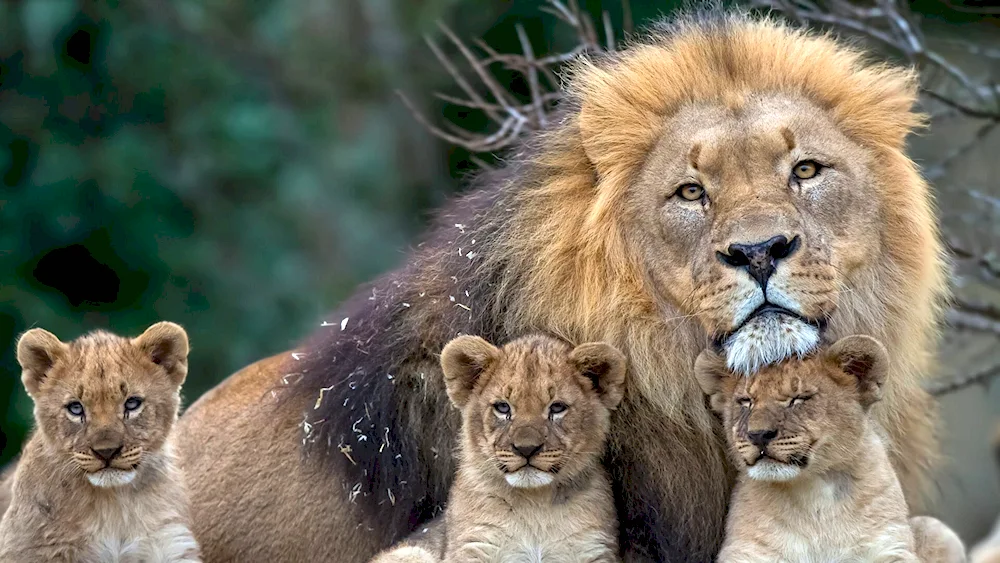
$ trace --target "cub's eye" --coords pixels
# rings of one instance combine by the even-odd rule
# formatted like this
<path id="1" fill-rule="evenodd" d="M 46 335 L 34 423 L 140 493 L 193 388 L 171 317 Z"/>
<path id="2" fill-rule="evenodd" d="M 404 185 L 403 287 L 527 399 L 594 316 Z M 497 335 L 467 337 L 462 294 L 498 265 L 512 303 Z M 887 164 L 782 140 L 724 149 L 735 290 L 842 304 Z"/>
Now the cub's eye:
<path id="1" fill-rule="evenodd" d="M 681 186 L 675 191 L 674 195 L 688 201 L 700 201 L 705 195 L 705 191 L 703 187 L 694 183 L 689 183 Z"/>
<path id="2" fill-rule="evenodd" d="M 508 403 L 500 401 L 493 404 L 493 408 L 494 408 L 496 412 L 502 415 L 509 415 L 511 411 L 510 405 Z"/>
<path id="3" fill-rule="evenodd" d="M 812 397 L 811 395 L 806 395 L 802 396 L 797 396 L 790 400 L 789 406 L 795 406 L 803 403 Z"/>
<path id="4" fill-rule="evenodd" d="M 737 404 L 744 408 L 750 408 L 752 404 L 752 400 L 749 398 L 745 397 L 741 397 L 736 399 Z"/>
<path id="5" fill-rule="evenodd" d="M 131 397 L 126 400 L 124 404 L 124 408 L 126 412 L 131 412 L 137 410 L 142 404 L 142 399 L 135 397 Z"/>
<path id="6" fill-rule="evenodd" d="M 814 161 L 806 160 L 798 163 L 794 166 L 792 171 L 794 176 L 799 179 L 810 179 L 814 177 L 819 173 L 821 166 Z"/>
<path id="7" fill-rule="evenodd" d="M 550 405 L 549 410 L 550 415 L 554 415 L 562 413 L 566 411 L 568 407 L 565 403 L 559 402 L 555 402 Z"/>
<path id="8" fill-rule="evenodd" d="M 76 401 L 72 401 L 65 407 L 70 414 L 77 417 L 84 415 L 84 408 L 81 402 Z"/>

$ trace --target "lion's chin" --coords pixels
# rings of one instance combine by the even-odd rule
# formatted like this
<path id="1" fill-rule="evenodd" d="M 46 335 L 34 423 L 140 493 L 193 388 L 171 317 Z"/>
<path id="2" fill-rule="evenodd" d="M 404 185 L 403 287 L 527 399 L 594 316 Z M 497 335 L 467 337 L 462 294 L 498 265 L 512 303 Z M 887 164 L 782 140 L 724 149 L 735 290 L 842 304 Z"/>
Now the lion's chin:
<path id="1" fill-rule="evenodd" d="M 545 472 L 529 466 L 525 467 L 515 472 L 505 474 L 505 478 L 509 485 L 516 488 L 537 488 L 550 485 L 554 481 L 554 477 L 551 473 Z"/>
<path id="2" fill-rule="evenodd" d="M 102 488 L 111 488 L 123 486 L 130 484 L 136 476 L 136 470 L 123 470 L 109 467 L 86 475 L 92 485 Z"/>
<path id="3" fill-rule="evenodd" d="M 722 347 L 725 352 L 728 368 L 736 373 L 751 375 L 763 367 L 794 356 L 801 357 L 815 348 L 820 342 L 820 328 L 799 318 L 774 311 L 768 311 L 755 316 L 747 321 L 734 333 L 728 336 L 722 343 Z"/>
<path id="4" fill-rule="evenodd" d="M 801 474 L 802 469 L 795 465 L 782 463 L 772 459 L 762 459 L 753 465 L 747 468 L 747 476 L 756 481 L 773 482 L 786 482 L 796 478 Z"/>

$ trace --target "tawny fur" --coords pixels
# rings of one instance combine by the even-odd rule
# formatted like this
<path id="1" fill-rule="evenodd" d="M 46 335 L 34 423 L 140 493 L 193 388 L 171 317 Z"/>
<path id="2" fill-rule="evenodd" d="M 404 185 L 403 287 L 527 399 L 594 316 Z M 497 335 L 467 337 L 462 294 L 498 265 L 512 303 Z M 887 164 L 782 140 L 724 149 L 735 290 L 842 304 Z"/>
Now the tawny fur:
<path id="1" fill-rule="evenodd" d="M 461 336 L 447 345 L 442 353 L 442 364 L 449 395 L 462 414 L 462 441 L 458 451 L 458 473 L 443 517 L 443 561 L 450 563 L 612 563 L 618 561 L 617 522 L 610 481 L 600 462 L 610 421 L 610 413 L 622 400 L 626 358 L 607 344 L 591 343 L 573 348 L 548 336 L 525 336 L 498 349 L 479 337 Z M 432 559 L 430 542 L 416 538 L 422 545 L 403 545 L 377 557 L 373 563 L 402 563 Z M 516 447 L 528 443 L 541 449 L 529 459 L 515 452 Z M 501 403 L 508 412 L 496 410 Z"/>
<path id="2" fill-rule="evenodd" d="M 574 342 L 607 341 L 623 351 L 629 360 L 630 389 L 613 419 L 607 463 L 613 477 L 626 560 L 709 560 L 718 550 L 732 477 L 716 422 L 705 410 L 690 365 L 713 337 L 744 353 L 746 369 L 855 332 L 874 335 L 884 343 L 892 360 L 881 401 L 871 412 L 911 506 L 919 501 L 936 455 L 934 403 L 919 385 L 931 373 L 946 277 L 929 188 L 905 153 L 905 136 L 922 118 L 912 111 L 917 85 L 912 71 L 866 62 L 862 53 L 825 36 L 811 35 L 770 21 L 732 14 L 704 20 L 693 18 L 652 30 L 646 40 L 614 55 L 577 64 L 570 76 L 563 118 L 508 157 L 506 167 L 479 178 L 479 187 L 453 203 L 406 265 L 358 291 L 295 353 L 249 366 L 197 402 L 180 422 L 185 431 L 178 449 L 193 484 L 195 529 L 216 561 L 281 559 L 364 561 L 435 516 L 446 500 L 456 466 L 447 452 L 458 444 L 459 417 L 450 411 L 435 352 L 459 333 L 478 334 L 498 343 L 538 329 Z M 716 256 L 731 243 L 765 240 L 778 231 L 800 238 L 801 247 L 778 266 L 763 294 L 745 271 L 725 267 Z M 770 314 L 739 324 L 765 297 L 795 309 L 804 320 Z M 798 182 L 790 177 L 796 159 L 815 159 L 828 167 L 816 177 Z M 690 180 L 704 185 L 702 202 L 678 201 L 673 191 Z M 267 464 L 248 463 L 248 450 Z"/>
<path id="3" fill-rule="evenodd" d="M 876 425 L 869 418 L 867 410 L 881 399 L 888 363 L 887 351 L 871 337 L 852 336 L 805 360 L 790 360 L 764 369 L 751 379 L 732 374 L 715 352 L 704 351 L 696 363 L 696 374 L 714 409 L 722 416 L 732 458 L 741 471 L 728 515 L 726 539 L 717 561 L 724 563 L 761 563 L 777 561 L 811 563 L 835 561 L 965 563 L 962 541 L 946 525 L 931 517 L 908 518 L 909 511 Z"/>
<path id="4" fill-rule="evenodd" d="M 970 561 L 973 563 L 1000 563 L 1000 518 L 998 518 L 990 532 L 970 549 Z M 994 459 L 1000 463 L 1000 424 L 995 429 L 993 440 L 993 449 Z"/>
<path id="5" fill-rule="evenodd" d="M 3 517 L 11 501 L 13 480 L 17 465 L 17 459 L 8 464 L 0 474 L 0 521 Z"/>
<path id="6" fill-rule="evenodd" d="M 91 333 L 66 345 L 43 329 L 32 329 L 19 339 L 18 354 L 24 384 L 35 403 L 36 430 L 24 449 L 12 482 L 13 499 L 0 527 L 0 560 L 11 563 L 59 562 L 72 563 L 175 563 L 200 561 L 198 546 L 190 529 L 186 491 L 172 451 L 170 432 L 178 412 L 180 387 L 187 373 L 188 340 L 182 328 L 171 323 L 158 323 L 133 340 L 102 332 Z M 67 407 L 74 403 L 80 406 L 80 415 L 73 414 Z M 104 461 L 96 452 L 114 452 Z"/>

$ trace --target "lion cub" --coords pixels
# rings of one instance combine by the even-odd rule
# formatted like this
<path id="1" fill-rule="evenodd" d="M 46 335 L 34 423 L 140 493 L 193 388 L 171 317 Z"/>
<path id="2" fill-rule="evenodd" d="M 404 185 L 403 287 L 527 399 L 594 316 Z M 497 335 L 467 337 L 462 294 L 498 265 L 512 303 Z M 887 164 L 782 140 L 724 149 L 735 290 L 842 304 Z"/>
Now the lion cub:
<path id="1" fill-rule="evenodd" d="M 604 343 L 587 343 L 574 348 L 554 338 L 536 335 L 518 339 L 499 348 L 476 336 L 462 336 L 449 342 L 442 352 L 441 362 L 449 398 L 462 412 L 463 427 L 456 475 L 442 523 L 433 525 L 443 529 L 444 541 L 438 555 L 431 556 L 428 547 L 401 545 L 375 559 L 380 562 L 397 561 L 499 562 L 618 562 L 617 521 L 610 481 L 600 462 L 612 412 L 624 396 L 625 358 L 618 350 Z"/>
<path id="2" fill-rule="evenodd" d="M 880 400 L 888 365 L 888 355 L 881 343 L 867 336 L 852 336 L 842 339 L 822 353 L 800 360 L 793 359 L 765 368 L 750 378 L 731 374 L 723 358 L 708 350 L 695 361 L 696 378 L 710 399 L 711 408 L 722 416 L 732 458 L 740 471 L 727 522 L 727 536 L 717 559 L 721 562 L 830 562 L 835 561 L 964 562 L 964 550 L 958 537 L 940 521 L 925 516 L 908 520 L 908 510 L 900 485 L 875 425 L 868 417 L 869 406 Z"/>
<path id="3" fill-rule="evenodd" d="M 182 327 L 165 321 L 150 327 L 140 337 L 128 339 L 98 330 L 67 344 L 43 329 L 32 329 L 20 337 L 16 355 L 22 368 L 22 382 L 35 404 L 34 412 L 37 429 L 25 447 L 14 476 L 12 501 L 0 525 L 0 560 L 6 563 L 63 562 L 199 562 L 199 549 L 188 527 L 187 496 L 170 447 L 170 431 L 178 413 L 180 387 L 187 374 L 188 338 Z"/>

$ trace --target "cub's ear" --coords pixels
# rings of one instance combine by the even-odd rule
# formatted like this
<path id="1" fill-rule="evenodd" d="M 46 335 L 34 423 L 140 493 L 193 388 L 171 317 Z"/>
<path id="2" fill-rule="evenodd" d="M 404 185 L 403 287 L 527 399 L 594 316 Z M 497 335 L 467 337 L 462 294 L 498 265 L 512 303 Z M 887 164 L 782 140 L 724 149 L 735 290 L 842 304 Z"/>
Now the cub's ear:
<path id="1" fill-rule="evenodd" d="M 866 408 L 882 399 L 882 387 L 888 372 L 889 360 L 888 352 L 879 341 L 869 336 L 861 335 L 852 335 L 839 340 L 827 351 L 827 358 L 834 362 L 846 373 L 856 378 L 860 403 Z"/>
<path id="2" fill-rule="evenodd" d="M 696 379 L 703 392 L 709 397 L 711 409 L 718 414 L 723 414 L 725 402 L 724 394 L 725 390 L 724 382 L 731 377 L 735 377 L 728 368 L 724 356 L 710 349 L 704 349 L 696 359 L 694 369 Z"/>
<path id="3" fill-rule="evenodd" d="M 60 341 L 54 334 L 42 329 L 36 328 L 28 331 L 21 336 L 17 344 L 17 359 L 22 369 L 22 382 L 29 396 L 34 397 L 48 373 L 57 361 L 65 357 L 68 352 L 68 346 Z"/>
<path id="4" fill-rule="evenodd" d="M 578 346 L 570 353 L 569 359 L 571 363 L 588 382 L 598 394 L 602 403 L 609 409 L 615 409 L 621 401 L 624 395 L 624 386 L 626 374 L 626 358 L 617 348 L 602 342 L 595 343 L 585 343 Z"/>
<path id="5" fill-rule="evenodd" d="M 486 369 L 499 359 L 501 354 L 500 349 L 478 336 L 464 335 L 451 340 L 443 349 L 441 355 L 441 366 L 443 371 L 447 393 L 453 404 L 459 408 L 463 408 L 467 402 L 479 378 Z"/>
<path id="6" fill-rule="evenodd" d="M 160 322 L 151 326 L 141 335 L 132 340 L 132 344 L 145 354 L 154 363 L 161 366 L 167 373 L 173 383 L 179 387 L 187 376 L 189 347 L 188 337 L 184 329 L 178 325 L 170 322 Z"/>

